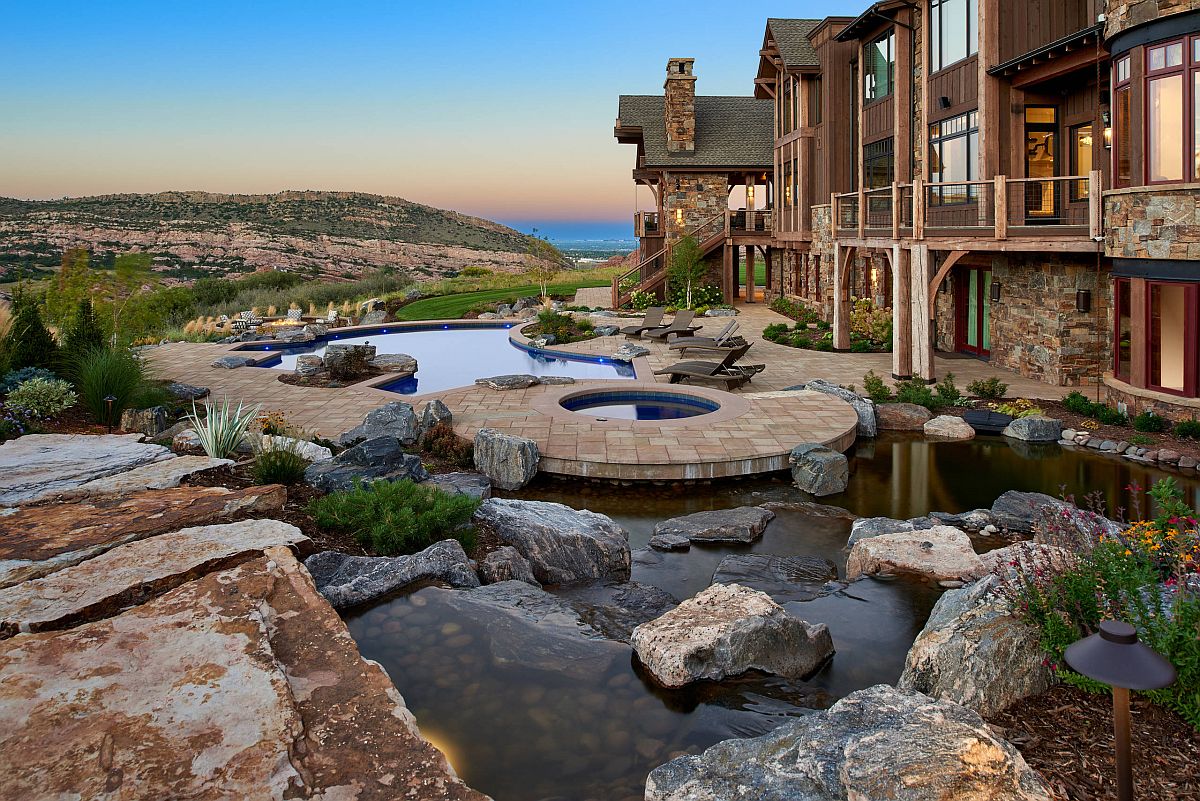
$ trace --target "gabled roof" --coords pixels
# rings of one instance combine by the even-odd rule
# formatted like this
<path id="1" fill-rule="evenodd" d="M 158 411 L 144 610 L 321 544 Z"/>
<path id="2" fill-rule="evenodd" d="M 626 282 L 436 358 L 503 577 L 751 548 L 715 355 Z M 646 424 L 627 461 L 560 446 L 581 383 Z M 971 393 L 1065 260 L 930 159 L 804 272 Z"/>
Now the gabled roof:
<path id="1" fill-rule="evenodd" d="M 819 67 L 820 63 L 816 52 L 809 39 L 809 34 L 821 24 L 821 19 L 794 19 L 770 18 L 767 22 L 767 28 L 770 36 L 774 41 L 786 68 L 793 69 Z"/>
<path id="2" fill-rule="evenodd" d="M 911 0 L 880 0 L 873 4 L 853 21 L 836 37 L 838 41 L 848 41 L 860 38 L 870 31 L 885 23 L 893 22 L 894 20 L 884 12 L 891 11 L 905 7 L 915 7 Z"/>
<path id="3" fill-rule="evenodd" d="M 664 98 L 660 95 L 623 95 L 619 97 L 618 130 L 640 129 L 647 167 L 719 167 L 769 169 L 773 164 L 773 102 L 750 97 L 732 96 L 696 96 L 695 101 L 696 125 L 694 152 L 668 153 L 664 114 Z"/>

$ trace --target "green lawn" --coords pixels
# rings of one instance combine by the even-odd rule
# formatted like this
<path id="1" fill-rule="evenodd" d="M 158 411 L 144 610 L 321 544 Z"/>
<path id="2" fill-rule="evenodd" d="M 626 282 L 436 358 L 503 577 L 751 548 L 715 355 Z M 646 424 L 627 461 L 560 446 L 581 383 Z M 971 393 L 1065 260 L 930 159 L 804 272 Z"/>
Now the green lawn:
<path id="1" fill-rule="evenodd" d="M 755 263 L 755 285 L 760 288 L 765 286 L 766 276 L 766 265 L 760 260 Z M 738 271 L 738 282 L 740 286 L 745 286 L 745 264 L 739 264 Z"/>
<path id="2" fill-rule="evenodd" d="M 445 295 L 418 300 L 399 309 L 396 314 L 397 319 L 403 321 L 415 321 L 445 319 L 458 319 L 476 304 L 485 303 L 511 303 L 522 297 L 532 297 L 540 294 L 540 287 L 533 285 Z M 608 281 L 594 280 L 551 284 L 549 290 L 552 295 L 571 296 L 580 288 L 609 286 Z"/>

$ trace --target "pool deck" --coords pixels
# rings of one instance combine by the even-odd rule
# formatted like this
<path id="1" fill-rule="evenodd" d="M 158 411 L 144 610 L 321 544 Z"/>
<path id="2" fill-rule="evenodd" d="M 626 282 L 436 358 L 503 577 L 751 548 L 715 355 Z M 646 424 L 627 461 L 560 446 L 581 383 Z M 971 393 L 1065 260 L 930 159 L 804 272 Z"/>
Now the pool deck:
<path id="1" fill-rule="evenodd" d="M 418 404 L 437 396 L 453 411 L 457 433 L 468 438 L 484 426 L 535 439 L 542 455 L 541 468 L 547 472 L 625 480 L 671 480 L 745 475 L 787 468 L 787 455 L 797 443 L 819 442 L 843 451 L 853 442 L 856 417 L 848 405 L 832 396 L 783 390 L 815 378 L 860 387 L 868 369 L 885 378 L 890 374 L 890 354 L 827 353 L 795 349 L 760 340 L 765 325 L 786 320 L 759 303 L 739 306 L 741 333 L 754 344 L 745 361 L 767 366 L 751 383 L 730 393 L 702 384 L 675 387 L 717 401 L 723 406 L 718 412 L 681 420 L 659 421 L 598 420 L 583 413 L 570 413 L 557 405 L 562 396 L 588 387 L 665 388 L 667 379 L 652 372 L 681 359 L 665 342 L 638 340 L 650 353 L 633 361 L 637 381 L 591 380 L 505 391 L 473 386 L 409 397 L 374 388 L 396 378 L 390 375 L 338 389 L 299 387 L 280 382 L 278 370 L 249 367 L 227 369 L 211 367 L 213 360 L 232 353 L 254 356 L 243 344 L 172 343 L 147 350 L 146 356 L 158 377 L 211 388 L 213 397 L 262 404 L 263 409 L 282 412 L 296 428 L 330 438 L 359 424 L 368 412 L 396 399 Z M 938 356 L 938 375 L 953 372 L 960 389 L 973 380 L 995 376 L 1010 385 L 1010 397 L 1059 398 L 1064 390 L 1010 374 L 977 360 Z M 620 335 L 553 347 L 549 351 L 608 357 L 626 340 Z M 704 333 L 716 333 L 728 322 L 725 318 L 703 318 Z M 515 342 L 529 344 L 516 326 L 508 333 Z M 429 321 L 416 327 L 463 321 Z M 612 319 L 613 324 L 629 324 L 628 318 Z M 391 330 L 403 330 L 405 324 L 388 324 Z"/>

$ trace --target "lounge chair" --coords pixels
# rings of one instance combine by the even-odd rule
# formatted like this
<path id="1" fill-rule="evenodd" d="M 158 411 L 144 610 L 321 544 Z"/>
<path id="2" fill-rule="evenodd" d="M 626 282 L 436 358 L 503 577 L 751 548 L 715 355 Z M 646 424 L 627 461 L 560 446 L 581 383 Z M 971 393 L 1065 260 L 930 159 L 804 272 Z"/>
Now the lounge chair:
<path id="1" fill-rule="evenodd" d="M 724 352 L 747 343 L 744 338 L 737 334 L 739 324 L 732 320 L 715 337 L 693 336 L 679 336 L 670 342 L 669 349 L 683 352 L 689 349 Z"/>
<path id="2" fill-rule="evenodd" d="M 691 325 L 695 315 L 693 310 L 682 309 L 676 313 L 670 325 L 645 332 L 643 336 L 654 339 L 669 340 L 671 336 L 688 335 L 699 330 L 703 327 Z"/>
<path id="3" fill-rule="evenodd" d="M 628 338 L 640 338 L 644 332 L 665 327 L 665 324 L 661 321 L 665 312 L 665 307 L 651 307 L 646 310 L 644 318 L 641 324 L 621 328 L 620 332 Z"/>
<path id="4" fill-rule="evenodd" d="M 750 382 L 752 377 L 765 369 L 765 365 L 742 365 L 736 364 L 750 348 L 749 343 L 728 351 L 720 362 L 696 361 L 686 361 L 655 371 L 654 375 L 668 375 L 672 384 L 695 378 L 707 379 L 724 383 L 727 391 Z"/>

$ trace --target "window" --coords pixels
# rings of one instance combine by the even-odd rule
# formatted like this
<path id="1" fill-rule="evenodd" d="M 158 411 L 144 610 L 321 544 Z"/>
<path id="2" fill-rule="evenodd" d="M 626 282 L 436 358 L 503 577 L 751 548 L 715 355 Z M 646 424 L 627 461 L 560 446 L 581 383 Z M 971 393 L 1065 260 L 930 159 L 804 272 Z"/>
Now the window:
<path id="1" fill-rule="evenodd" d="M 1178 182 L 1188 180 L 1200 180 L 1200 130 L 1195 123 L 1200 120 L 1200 36 L 1147 46 L 1145 50 L 1144 100 L 1146 121 L 1145 183 Z M 1115 67 L 1117 80 L 1128 79 L 1128 67 L 1118 62 Z M 1123 140 L 1120 147 L 1128 149 L 1128 131 L 1126 126 L 1118 129 Z M 1123 90 L 1123 86 L 1114 91 L 1114 95 Z"/>
<path id="2" fill-rule="evenodd" d="M 978 49 L 977 10 L 977 0 L 931 0 L 930 7 L 931 20 L 930 67 L 935 72 L 977 53 Z"/>
<path id="3" fill-rule="evenodd" d="M 1149 284 L 1150 305 L 1149 316 L 1149 384 L 1155 388 L 1177 393 L 1182 393 L 1189 388 L 1189 357 L 1187 337 L 1189 296 L 1194 294 L 1194 285 L 1179 283 L 1154 282 Z"/>
<path id="4" fill-rule="evenodd" d="M 1070 170 L 1072 175 L 1088 176 L 1093 168 L 1093 123 L 1088 123 L 1070 128 L 1069 135 L 1070 159 Z M 1086 180 L 1071 181 L 1070 192 L 1070 201 L 1077 201 L 1086 200 L 1090 193 L 1090 182 Z"/>
<path id="5" fill-rule="evenodd" d="M 822 82 L 820 78 L 817 78 L 809 80 L 809 96 L 808 125 L 813 126 L 820 124 L 822 121 Z"/>
<path id="6" fill-rule="evenodd" d="M 1115 176 L 1115 185 L 1119 187 L 1129 185 L 1132 177 L 1130 104 L 1131 100 L 1130 69 L 1130 58 L 1127 56 L 1116 61 L 1113 70 L 1114 89 L 1113 94 L 1113 104 L 1115 119 L 1115 133 L 1113 145 L 1113 164 Z"/>
<path id="7" fill-rule="evenodd" d="M 978 111 L 971 111 L 930 125 L 930 179 L 934 184 L 977 180 L 979 142 Z M 965 184 L 957 186 L 939 186 L 931 187 L 930 201 L 936 205 L 960 204 L 977 201 L 978 188 Z"/>
<path id="8" fill-rule="evenodd" d="M 880 188 L 890 186 L 894 179 L 894 163 L 893 140 L 890 138 L 864 145 L 864 186 L 869 189 Z"/>
<path id="9" fill-rule="evenodd" d="M 1184 174 L 1183 153 L 1180 144 L 1184 120 L 1184 108 L 1183 77 L 1180 73 L 1151 79 L 1147 82 L 1147 135 L 1148 183 L 1182 181 Z"/>
<path id="10" fill-rule="evenodd" d="M 864 102 L 871 102 L 889 96 L 893 89 L 893 83 L 895 60 L 895 31 L 890 31 L 884 35 L 867 45 L 865 49 L 864 80 Z"/>
<path id="11" fill-rule="evenodd" d="M 1114 349 L 1114 374 L 1119 380 L 1129 383 L 1131 374 L 1132 334 L 1132 315 L 1131 284 L 1128 279 L 1116 279 L 1115 291 L 1116 303 L 1116 343 Z"/>

